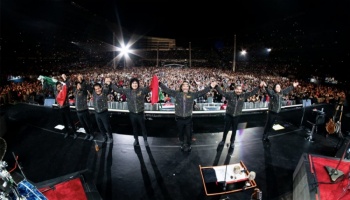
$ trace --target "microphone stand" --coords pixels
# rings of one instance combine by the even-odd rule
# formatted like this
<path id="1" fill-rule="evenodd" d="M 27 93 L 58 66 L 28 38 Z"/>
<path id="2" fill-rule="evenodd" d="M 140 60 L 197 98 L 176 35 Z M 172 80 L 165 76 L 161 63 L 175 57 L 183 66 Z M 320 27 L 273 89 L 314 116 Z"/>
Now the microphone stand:
<path id="1" fill-rule="evenodd" d="M 328 167 L 330 166 L 325 166 L 326 169 L 329 175 L 332 182 L 335 182 L 336 180 L 344 175 L 344 171 L 343 173 L 340 169 L 339 171 L 338 168 L 341 162 L 345 156 L 346 153 L 350 143 L 349 140 L 346 146 L 342 156 L 337 165 L 336 168 Z"/>
<path id="2" fill-rule="evenodd" d="M 300 127 L 301 129 L 303 126 L 303 121 L 305 113 L 305 108 L 303 105 L 303 112 L 300 124 L 299 128 Z"/>
<path id="3" fill-rule="evenodd" d="M 225 173 L 224 177 L 225 175 L 223 187 L 223 191 L 226 191 L 226 184 L 227 186 L 226 180 L 227 166 L 227 164 L 225 169 Z"/>
<path id="4" fill-rule="evenodd" d="M 18 160 L 15 155 L 13 151 L 12 154 L 20 171 L 25 180 L 27 180 L 27 179 L 24 173 L 23 172 L 22 168 L 18 161 Z"/>

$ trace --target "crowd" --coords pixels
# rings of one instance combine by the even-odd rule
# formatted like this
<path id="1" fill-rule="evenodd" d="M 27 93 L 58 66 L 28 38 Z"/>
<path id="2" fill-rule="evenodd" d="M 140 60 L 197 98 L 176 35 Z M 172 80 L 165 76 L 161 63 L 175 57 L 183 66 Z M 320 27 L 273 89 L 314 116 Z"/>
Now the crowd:
<path id="1" fill-rule="evenodd" d="M 236 72 L 227 69 L 204 67 L 181 68 L 161 67 L 139 67 L 119 68 L 115 69 L 107 67 L 95 68 L 97 67 L 87 67 L 83 69 L 79 68 L 70 68 L 67 73 L 73 81 L 77 81 L 77 73 L 82 74 L 87 82 L 91 85 L 95 83 L 105 84 L 105 77 L 111 78 L 111 83 L 121 88 L 128 88 L 130 78 L 138 78 L 140 81 L 140 87 L 144 87 L 149 85 L 153 75 L 157 75 L 164 85 L 174 90 L 178 90 L 182 82 L 186 80 L 190 83 L 191 91 L 200 91 L 214 79 L 225 91 L 233 90 L 234 86 L 238 84 L 242 85 L 243 91 L 250 91 L 262 80 L 271 86 L 276 83 L 280 83 L 282 88 L 290 85 L 294 80 L 300 83 L 298 87 L 289 94 L 285 96 L 285 100 L 295 100 L 296 103 L 301 103 L 303 99 L 309 99 L 311 104 L 324 103 L 333 103 L 345 100 L 346 92 L 343 88 L 337 85 L 323 84 L 316 84 L 303 79 L 293 78 L 289 78 L 284 76 L 267 74 L 253 69 Z M 40 74 L 33 74 L 24 78 L 24 82 L 12 82 L 0 86 L 0 104 L 19 102 L 28 102 L 43 105 L 45 98 L 53 98 L 55 88 L 37 79 Z M 215 90 L 212 90 L 202 97 L 206 102 L 210 101 L 223 103 L 226 99 Z M 267 93 L 260 91 L 247 99 L 248 102 L 253 102 L 266 101 Z M 125 94 L 114 92 L 109 95 L 109 101 L 126 101 Z M 174 98 L 163 92 L 160 101 L 165 102 L 164 97 L 171 101 Z M 60 74 L 57 72 L 52 72 L 51 77 L 60 80 Z M 75 98 L 71 87 L 69 92 L 71 100 Z M 150 100 L 151 93 L 145 96 L 145 102 Z"/>

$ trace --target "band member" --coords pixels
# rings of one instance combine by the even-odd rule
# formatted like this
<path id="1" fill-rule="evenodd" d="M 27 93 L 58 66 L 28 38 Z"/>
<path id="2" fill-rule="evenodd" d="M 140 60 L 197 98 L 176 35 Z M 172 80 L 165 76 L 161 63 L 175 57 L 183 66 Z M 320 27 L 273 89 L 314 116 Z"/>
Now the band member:
<path id="1" fill-rule="evenodd" d="M 80 123 L 83 127 L 85 131 L 86 135 L 84 138 L 84 140 L 88 139 L 90 141 L 94 138 L 93 133 L 92 122 L 91 124 L 89 108 L 87 102 L 87 98 L 89 93 L 92 89 L 92 88 L 89 83 L 86 82 L 81 74 L 78 74 L 77 78 L 76 87 L 75 92 L 74 90 L 75 102 L 76 112 Z"/>
<path id="2" fill-rule="evenodd" d="M 259 87 L 254 88 L 252 91 L 248 92 L 243 92 L 242 87 L 240 84 L 235 85 L 234 90 L 234 92 L 224 92 L 218 85 L 214 88 L 218 91 L 218 93 L 225 97 L 226 101 L 228 101 L 226 109 L 225 120 L 224 130 L 222 140 L 219 144 L 220 145 L 224 145 L 226 140 L 227 135 L 230 128 L 232 127 L 232 132 L 230 140 L 230 148 L 234 148 L 234 143 L 237 129 L 240 117 L 242 114 L 243 106 L 246 99 L 254 95 L 259 91 L 260 87 L 263 87 L 264 82 L 261 82 Z"/>
<path id="3" fill-rule="evenodd" d="M 102 87 L 103 86 L 99 83 L 95 83 L 93 86 L 94 91 L 93 92 L 93 105 L 95 116 L 96 122 L 100 131 L 100 132 L 103 136 L 103 143 L 107 142 L 109 143 L 113 143 L 112 129 L 110 123 L 108 108 L 108 100 L 107 96 L 109 92 L 109 90 L 108 86 Z"/>
<path id="4" fill-rule="evenodd" d="M 187 151 L 191 153 L 192 133 L 192 126 L 193 120 L 192 122 L 193 105 L 194 99 L 199 98 L 197 97 L 203 96 L 216 86 L 217 82 L 211 82 L 211 85 L 200 91 L 196 92 L 191 92 L 189 82 L 185 81 L 180 85 L 180 90 L 178 91 L 172 90 L 165 86 L 163 83 L 159 82 L 159 85 L 162 90 L 170 96 L 175 97 L 175 118 L 179 132 L 179 139 L 181 143 L 180 147 L 183 152 L 186 148 L 185 144 L 187 144 Z"/>
<path id="5" fill-rule="evenodd" d="M 70 80 L 68 80 L 66 75 L 62 74 L 61 76 L 63 80 L 63 82 L 57 81 L 56 84 L 56 90 L 55 94 L 56 98 L 56 102 L 58 106 L 60 115 L 65 128 L 65 131 L 64 138 L 68 138 L 68 135 L 72 135 L 75 140 L 77 138 L 77 134 L 75 133 L 76 129 L 75 124 L 70 114 L 70 107 L 68 97 L 68 89 L 70 86 Z"/>
<path id="6" fill-rule="evenodd" d="M 111 82 L 110 78 L 106 78 L 105 82 L 108 85 L 116 92 L 125 94 L 126 96 L 129 113 L 129 116 L 131 121 L 133 132 L 134 138 L 135 140 L 133 144 L 135 146 L 139 145 L 138 135 L 139 133 L 139 128 L 141 128 L 141 130 L 144 141 L 145 146 L 149 146 L 147 139 L 147 132 L 145 124 L 144 109 L 145 98 L 147 94 L 151 91 L 149 86 L 142 88 L 140 88 L 140 83 L 138 79 L 133 77 L 130 81 L 130 88 L 125 89 L 123 88 L 119 88 L 116 86 L 112 84 L 110 84 Z"/>
<path id="7" fill-rule="evenodd" d="M 282 90 L 280 84 L 275 84 L 272 90 L 268 88 L 266 83 L 264 83 L 264 86 L 267 93 L 270 98 L 270 101 L 268 107 L 268 114 L 267 119 L 264 130 L 262 140 L 265 142 L 269 142 L 268 134 L 271 130 L 274 124 L 274 123 L 278 116 L 281 110 L 282 105 L 283 97 L 289 93 L 296 87 L 297 87 L 299 83 L 297 82 L 293 82 L 293 85 L 286 88 Z"/>

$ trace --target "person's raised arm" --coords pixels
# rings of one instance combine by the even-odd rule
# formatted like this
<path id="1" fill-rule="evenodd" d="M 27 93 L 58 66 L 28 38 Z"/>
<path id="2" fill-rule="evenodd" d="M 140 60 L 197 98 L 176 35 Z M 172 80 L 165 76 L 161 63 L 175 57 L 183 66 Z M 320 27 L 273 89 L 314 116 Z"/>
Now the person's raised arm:
<path id="1" fill-rule="evenodd" d="M 171 96 L 175 96 L 177 92 L 178 91 L 172 90 L 166 86 L 161 82 L 159 82 L 159 86 L 162 90 L 163 91 L 166 93 L 167 93 Z"/>
<path id="2" fill-rule="evenodd" d="M 62 74 L 61 77 L 63 81 L 61 81 L 61 83 L 64 87 L 65 84 L 66 87 L 70 87 L 70 83 L 71 85 L 70 80 L 66 75 L 67 74 Z"/>
<path id="3" fill-rule="evenodd" d="M 118 88 L 114 83 L 113 85 L 110 77 L 106 77 L 105 79 L 105 83 L 107 86 L 109 91 L 112 90 L 119 93 L 124 93 L 124 89 L 122 88 Z"/>
<path id="4" fill-rule="evenodd" d="M 297 88 L 298 82 L 293 82 L 293 84 L 292 85 L 288 87 L 283 90 L 282 89 L 282 94 L 285 95 L 286 95 L 292 91 L 296 86 Z"/>
<path id="5" fill-rule="evenodd" d="M 61 76 L 64 82 L 68 81 L 67 80 L 67 78 L 66 74 L 62 74 Z"/>
<path id="6" fill-rule="evenodd" d="M 215 81 L 213 81 L 209 84 L 211 85 L 206 87 L 202 90 L 194 93 L 195 98 L 202 96 L 203 96 L 208 93 L 211 89 L 214 89 L 217 84 L 217 82 Z"/>
<path id="7" fill-rule="evenodd" d="M 246 98 L 253 96 L 258 93 L 259 89 L 260 91 L 260 88 L 264 86 L 264 83 L 261 81 L 259 85 L 260 86 L 255 87 L 252 91 L 245 93 L 244 96 Z"/>
<path id="8" fill-rule="evenodd" d="M 271 89 L 269 89 L 267 83 L 264 82 L 263 85 L 265 90 L 269 96 L 272 96 L 274 93 L 275 92 Z"/>
<path id="9" fill-rule="evenodd" d="M 216 85 L 214 89 L 221 95 L 226 97 L 227 93 L 223 91 L 219 85 Z"/>

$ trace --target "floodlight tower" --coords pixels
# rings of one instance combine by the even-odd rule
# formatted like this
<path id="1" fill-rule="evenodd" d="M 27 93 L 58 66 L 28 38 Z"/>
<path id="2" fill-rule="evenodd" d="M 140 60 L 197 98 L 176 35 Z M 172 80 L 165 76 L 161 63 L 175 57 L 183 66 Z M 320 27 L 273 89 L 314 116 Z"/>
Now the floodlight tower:
<path id="1" fill-rule="evenodd" d="M 236 35 L 234 35 L 234 44 L 233 59 L 233 72 L 235 72 L 236 62 Z"/>

